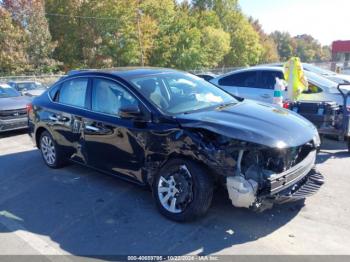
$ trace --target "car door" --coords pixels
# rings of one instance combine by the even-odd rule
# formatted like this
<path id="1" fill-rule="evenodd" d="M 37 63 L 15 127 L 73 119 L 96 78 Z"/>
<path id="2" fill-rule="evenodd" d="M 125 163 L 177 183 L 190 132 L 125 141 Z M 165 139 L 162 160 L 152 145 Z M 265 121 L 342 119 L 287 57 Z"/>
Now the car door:
<path id="1" fill-rule="evenodd" d="M 267 70 L 259 70 L 258 73 L 258 80 L 256 86 L 259 90 L 260 88 L 259 94 L 259 98 L 258 100 L 268 103 L 272 103 L 273 101 L 274 89 L 276 82 L 276 78 L 283 79 L 284 79 L 284 76 L 282 71 Z"/>
<path id="2" fill-rule="evenodd" d="M 140 106 L 140 101 L 124 86 L 118 82 L 110 79 L 96 77 L 92 80 L 92 84 L 90 92 L 91 96 L 91 105 L 89 117 L 84 118 L 84 151 L 86 155 L 88 165 L 111 174 L 123 175 L 136 180 L 142 181 L 142 177 L 141 170 L 143 166 L 145 154 L 144 147 L 145 123 L 137 123 L 132 119 L 125 119 L 118 116 L 120 108 L 127 106 Z"/>
<path id="3" fill-rule="evenodd" d="M 218 81 L 219 86 L 228 92 L 236 96 L 256 100 L 261 100 L 261 95 L 263 91 L 256 87 L 257 81 L 257 76 L 258 78 L 257 72 L 252 70 L 252 71 L 237 72 L 222 78 Z"/>
<path id="4" fill-rule="evenodd" d="M 85 160 L 81 150 L 83 141 L 81 136 L 82 134 L 82 119 L 85 114 L 86 116 L 87 98 L 87 92 L 89 84 L 89 79 L 85 77 L 79 78 L 68 79 L 55 88 L 53 88 L 54 94 L 50 94 L 54 102 L 51 106 L 45 109 L 45 115 L 47 123 L 56 142 L 64 151 L 66 156 L 72 160 L 85 163 Z"/>

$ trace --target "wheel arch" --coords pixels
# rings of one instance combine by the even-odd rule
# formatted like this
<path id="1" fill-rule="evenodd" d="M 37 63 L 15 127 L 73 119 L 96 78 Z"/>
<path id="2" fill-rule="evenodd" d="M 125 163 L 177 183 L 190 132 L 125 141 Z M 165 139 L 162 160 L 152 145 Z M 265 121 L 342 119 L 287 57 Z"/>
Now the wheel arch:
<path id="1" fill-rule="evenodd" d="M 46 128 L 41 126 L 39 127 L 38 127 L 35 133 L 35 141 L 37 148 L 41 149 L 40 148 L 40 140 L 41 134 L 45 131 L 49 132 L 50 131 Z"/>
<path id="2" fill-rule="evenodd" d="M 189 161 L 194 163 L 200 166 L 215 182 L 218 180 L 218 176 L 215 172 L 212 167 L 203 161 L 193 155 L 188 155 L 176 152 L 174 152 L 170 154 L 169 153 L 168 157 L 158 164 L 157 167 L 152 169 L 147 172 L 147 182 L 150 186 L 151 185 L 153 184 L 155 175 L 170 161 L 177 159 L 182 160 Z"/>

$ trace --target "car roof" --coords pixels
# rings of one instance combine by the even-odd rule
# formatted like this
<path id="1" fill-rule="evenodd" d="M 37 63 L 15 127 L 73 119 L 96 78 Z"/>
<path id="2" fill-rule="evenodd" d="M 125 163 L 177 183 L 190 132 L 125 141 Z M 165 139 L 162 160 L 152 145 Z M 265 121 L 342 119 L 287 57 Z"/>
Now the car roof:
<path id="1" fill-rule="evenodd" d="M 88 69 L 76 70 L 72 70 L 68 72 L 68 76 L 78 75 L 99 74 L 110 74 L 127 79 L 136 77 L 140 77 L 150 75 L 160 74 L 164 73 L 179 72 L 178 70 L 164 68 L 150 67 L 119 67 L 121 68 L 101 69 Z"/>
<path id="2" fill-rule="evenodd" d="M 225 74 L 218 77 L 217 79 L 222 78 L 228 76 L 232 74 L 240 73 L 245 72 L 256 71 L 260 70 L 259 71 L 263 70 L 266 71 L 279 71 L 283 72 L 283 68 L 278 67 L 274 66 L 266 66 L 258 65 L 260 66 L 255 66 L 244 68 L 229 72 Z"/>

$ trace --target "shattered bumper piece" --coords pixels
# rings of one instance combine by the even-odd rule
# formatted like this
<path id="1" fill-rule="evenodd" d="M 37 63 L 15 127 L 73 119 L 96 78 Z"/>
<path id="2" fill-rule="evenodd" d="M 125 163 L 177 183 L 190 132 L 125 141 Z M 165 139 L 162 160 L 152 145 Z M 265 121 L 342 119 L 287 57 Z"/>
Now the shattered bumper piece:
<path id="1" fill-rule="evenodd" d="M 285 189 L 277 194 L 268 196 L 261 198 L 251 207 L 254 211 L 258 212 L 262 212 L 266 210 L 270 209 L 276 204 L 283 204 L 291 202 L 295 202 L 304 199 L 313 195 L 319 190 L 324 183 L 324 177 L 318 172 L 313 168 L 304 178 L 299 181 L 288 188 Z"/>
<path id="2" fill-rule="evenodd" d="M 284 203 L 297 201 L 311 196 L 317 192 L 321 187 L 324 183 L 324 177 L 314 169 L 312 169 L 309 174 L 293 186 L 282 191 L 276 195 L 274 200 L 272 201 L 275 203 L 280 204 Z"/>

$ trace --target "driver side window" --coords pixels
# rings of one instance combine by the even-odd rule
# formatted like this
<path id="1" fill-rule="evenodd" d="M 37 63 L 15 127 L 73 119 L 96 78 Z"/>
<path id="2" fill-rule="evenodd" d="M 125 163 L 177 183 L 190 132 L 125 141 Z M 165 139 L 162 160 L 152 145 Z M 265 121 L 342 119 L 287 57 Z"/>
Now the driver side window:
<path id="1" fill-rule="evenodd" d="M 92 111 L 113 115 L 117 115 L 121 107 L 137 105 L 137 100 L 119 84 L 113 81 L 108 80 L 104 79 L 97 79 L 99 78 L 93 80 L 92 95 Z"/>

